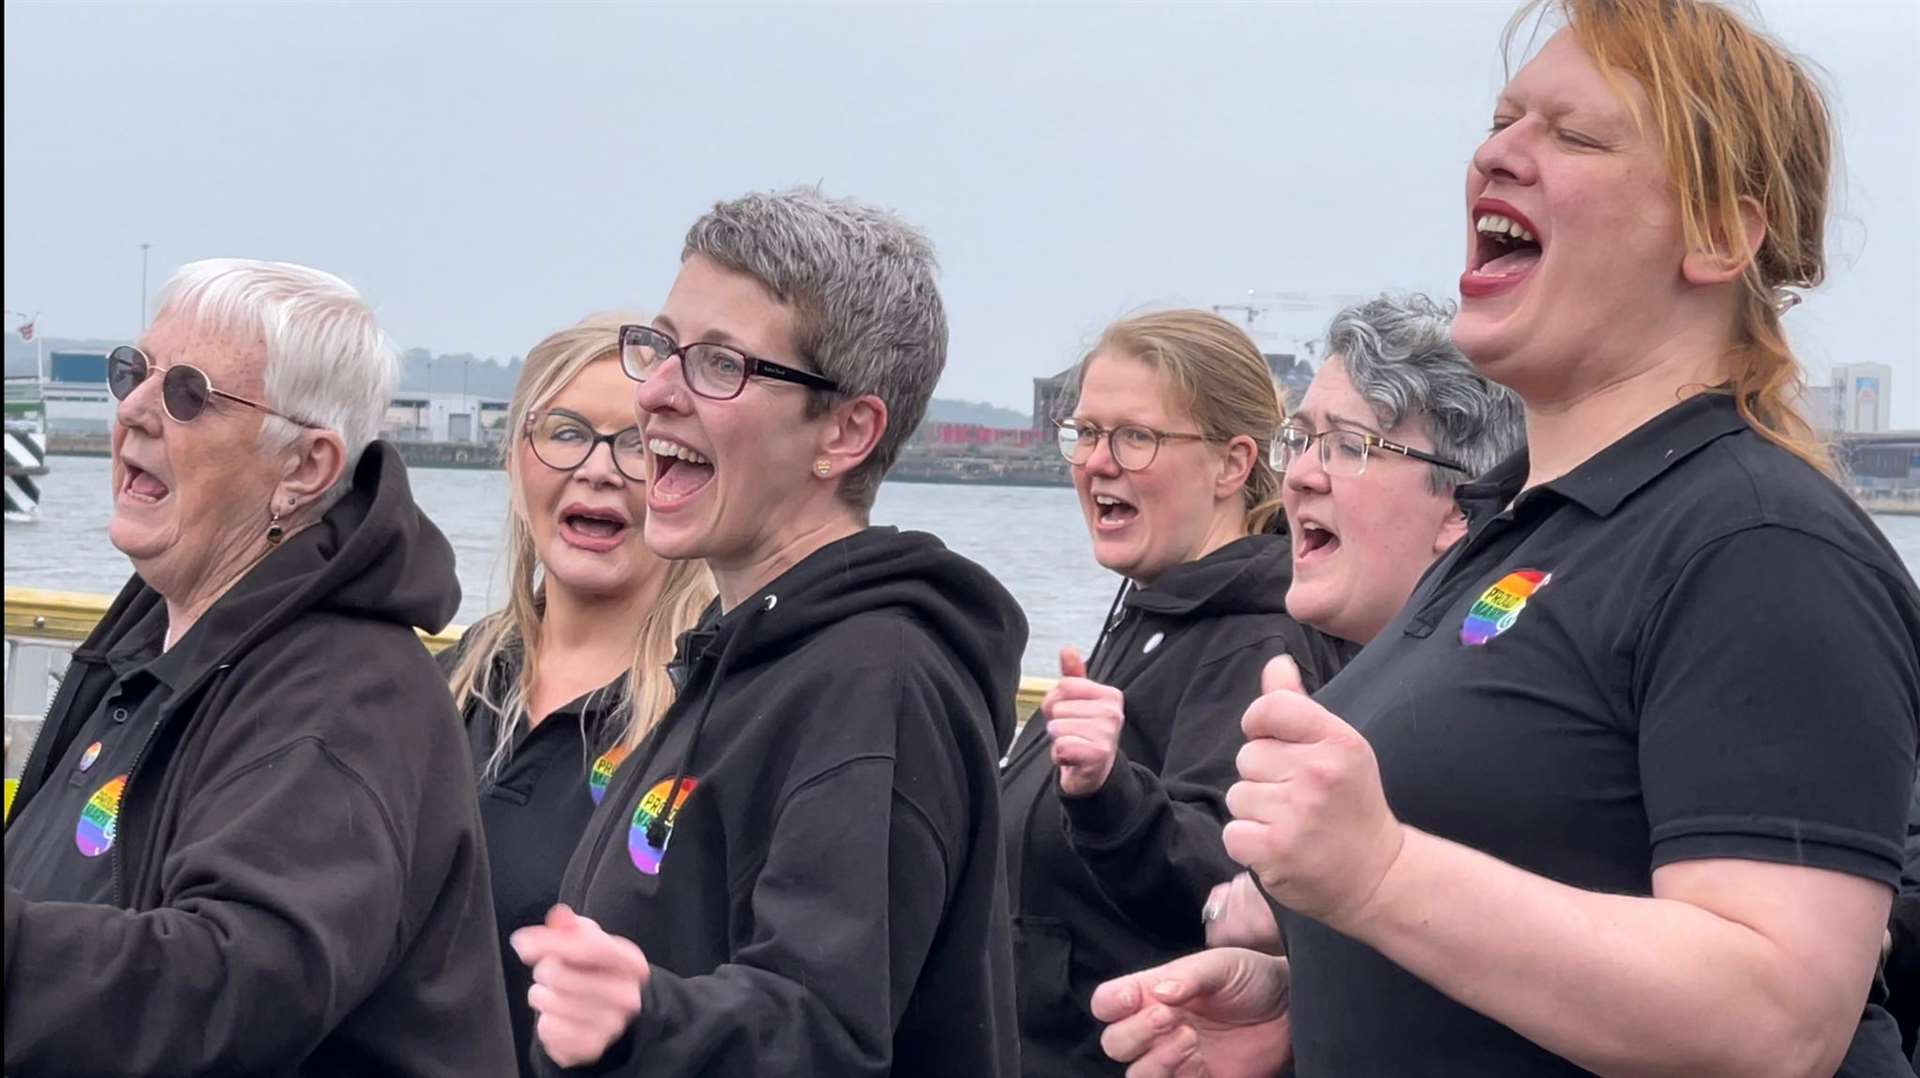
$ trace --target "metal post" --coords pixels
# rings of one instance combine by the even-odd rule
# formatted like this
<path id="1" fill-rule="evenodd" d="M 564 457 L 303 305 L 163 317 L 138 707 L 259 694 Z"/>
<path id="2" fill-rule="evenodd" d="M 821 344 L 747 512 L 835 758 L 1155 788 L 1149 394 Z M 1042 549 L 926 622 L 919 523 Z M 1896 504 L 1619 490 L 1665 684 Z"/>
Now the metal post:
<path id="1" fill-rule="evenodd" d="M 141 287 L 141 299 L 140 314 L 138 325 L 142 332 L 146 328 L 147 322 L 148 258 L 150 243 L 143 242 L 139 244 L 142 256 Z"/>

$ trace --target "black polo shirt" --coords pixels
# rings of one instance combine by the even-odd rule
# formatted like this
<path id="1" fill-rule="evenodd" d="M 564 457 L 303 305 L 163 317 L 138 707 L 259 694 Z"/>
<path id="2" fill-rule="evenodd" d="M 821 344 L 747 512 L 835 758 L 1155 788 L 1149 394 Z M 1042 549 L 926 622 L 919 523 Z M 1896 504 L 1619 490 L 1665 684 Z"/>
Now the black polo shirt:
<path id="1" fill-rule="evenodd" d="M 1747 428 L 1727 396 L 1709 393 L 1680 403 L 1561 478 L 1521 494 L 1528 467 L 1524 452 L 1460 493 L 1470 533 L 1430 570 L 1399 617 L 1316 698 L 1364 734 L 1377 754 L 1388 803 L 1401 821 L 1579 889 L 1648 896 L 1653 869 L 1678 860 L 1732 858 L 1810 865 L 1897 884 L 1920 717 L 1920 595 L 1886 539 L 1836 484 Z M 1300 916 L 1284 914 L 1293 974 L 1293 1028 L 1301 1075 L 1582 1073 L 1508 1029 L 1446 997 L 1367 947 Z M 1855 1044 L 1846 1074 L 1879 1073 L 1856 1065 L 1885 1015 L 1871 1008 L 1876 1026 Z"/>
<path id="2" fill-rule="evenodd" d="M 531 729 L 523 723 L 514 733 L 510 752 L 493 777 L 483 772 L 497 742 L 497 717 L 482 705 L 470 705 L 464 718 L 476 768 L 480 771 L 478 792 L 510 1015 L 521 1073 L 534 1074 L 529 1060 L 534 1018 L 527 998 L 532 973 L 509 944 L 513 931 L 542 922 L 558 898 L 562 876 L 595 808 L 625 752 L 619 744 L 625 725 L 626 674 L 552 712 Z M 519 676 L 512 658 L 497 663 L 495 684 L 508 684 Z"/>
<path id="3" fill-rule="evenodd" d="M 104 657 L 116 676 L 115 684 L 66 750 L 56 776 L 22 810 L 21 818 L 7 830 L 5 857 L 6 883 L 31 900 L 108 904 L 116 901 L 112 849 L 121 827 L 120 810 L 130 775 L 158 725 L 162 709 L 188 670 L 193 633 L 163 654 L 167 618 L 165 604 L 159 604 Z"/>

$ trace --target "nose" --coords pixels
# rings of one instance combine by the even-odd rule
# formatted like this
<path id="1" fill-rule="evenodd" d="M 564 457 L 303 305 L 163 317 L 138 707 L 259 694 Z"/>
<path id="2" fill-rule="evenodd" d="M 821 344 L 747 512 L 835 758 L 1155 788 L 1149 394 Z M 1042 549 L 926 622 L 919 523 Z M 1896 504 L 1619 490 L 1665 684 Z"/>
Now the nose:
<path id="1" fill-rule="evenodd" d="M 1123 472 L 1112 454 L 1113 440 L 1111 434 L 1103 434 L 1096 442 L 1085 463 L 1081 467 L 1089 473 L 1111 478 L 1117 477 Z"/>
<path id="2" fill-rule="evenodd" d="M 650 415 L 688 414 L 691 392 L 684 381 L 684 368 L 680 357 L 672 356 L 655 367 L 645 380 L 637 383 L 636 396 L 636 412 L 641 420 Z"/>
<path id="3" fill-rule="evenodd" d="M 613 442 L 604 442 L 593 446 L 587 458 L 574 470 L 574 476 L 593 486 L 621 486 L 626 480 L 616 465 Z"/>
<path id="4" fill-rule="evenodd" d="M 1289 463 L 1283 474 L 1285 488 L 1300 493 L 1327 493 L 1330 488 L 1330 479 L 1320 460 L 1319 445 L 1317 441 L 1306 451 L 1301 453 Z"/>
<path id="5" fill-rule="evenodd" d="M 165 417 L 162 407 L 162 375 L 153 371 L 123 399 L 115 403 L 115 420 L 118 425 L 158 438 Z"/>
<path id="6" fill-rule="evenodd" d="M 1540 122 L 1530 117 L 1525 117 L 1487 136 L 1472 156 L 1472 169 L 1488 181 L 1502 181 L 1524 185 L 1534 183 L 1537 173 L 1530 147 L 1532 125 Z"/>

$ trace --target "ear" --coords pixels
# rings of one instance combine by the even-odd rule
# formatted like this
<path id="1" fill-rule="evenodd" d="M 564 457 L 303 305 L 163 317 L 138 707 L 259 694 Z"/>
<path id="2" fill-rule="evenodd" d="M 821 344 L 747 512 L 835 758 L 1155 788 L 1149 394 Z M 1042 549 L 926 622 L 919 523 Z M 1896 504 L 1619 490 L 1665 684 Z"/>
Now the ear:
<path id="1" fill-rule="evenodd" d="M 1690 284 L 1702 286 L 1722 284 L 1738 280 L 1757 256 L 1766 236 L 1767 227 L 1764 213 L 1757 200 L 1743 195 L 1738 204 L 1741 233 L 1740 237 L 1728 237 L 1716 229 L 1709 237 L 1710 247 L 1705 250 L 1691 250 L 1685 256 L 1682 267 L 1683 278 Z"/>
<path id="2" fill-rule="evenodd" d="M 277 489 L 274 504 L 276 508 L 292 506 L 282 510 L 283 517 L 311 505 L 330 489 L 340 477 L 345 468 L 346 452 L 343 440 L 337 433 L 330 430 L 303 430 L 299 438 L 286 452 L 282 478 Z"/>
<path id="3" fill-rule="evenodd" d="M 1242 434 L 1233 438 L 1227 443 L 1222 461 L 1223 465 L 1215 481 L 1214 496 L 1216 500 L 1225 500 L 1238 497 L 1250 476 L 1259 448 L 1254 439 Z"/>
<path id="4" fill-rule="evenodd" d="M 812 469 L 819 460 L 826 460 L 831 467 L 825 476 L 813 471 L 815 477 L 836 480 L 866 460 L 874 451 L 887 429 L 889 419 L 886 403 L 869 393 L 835 405 L 822 420 L 823 425 L 813 459 L 802 465 Z"/>
<path id="5" fill-rule="evenodd" d="M 1459 505 L 1451 500 L 1434 539 L 1433 553 L 1437 558 L 1466 535 L 1468 523 L 1465 515 Z"/>

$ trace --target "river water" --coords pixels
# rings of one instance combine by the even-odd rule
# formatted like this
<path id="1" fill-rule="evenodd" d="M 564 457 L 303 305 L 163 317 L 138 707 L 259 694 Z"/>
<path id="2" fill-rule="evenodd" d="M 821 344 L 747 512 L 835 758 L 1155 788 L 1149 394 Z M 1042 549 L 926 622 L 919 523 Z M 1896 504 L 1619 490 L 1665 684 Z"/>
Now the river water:
<path id="1" fill-rule="evenodd" d="M 1024 607 L 1032 629 L 1024 665 L 1026 674 L 1055 676 L 1059 649 L 1069 644 L 1089 648 L 1119 579 L 1097 565 L 1071 489 L 889 483 L 882 486 L 872 515 L 875 523 L 933 532 L 952 548 L 989 569 Z M 5 585 L 104 593 L 116 592 L 131 571 L 126 561 L 107 541 L 105 531 L 110 510 L 108 461 L 103 458 L 53 457 L 38 521 L 5 524 Z M 506 502 L 506 478 L 501 471 L 416 469 L 410 474 L 418 501 L 454 544 L 463 596 L 457 622 L 469 623 L 495 605 L 504 593 L 497 580 L 501 520 Z M 1874 517 L 1912 571 L 1920 565 L 1920 517 Z"/>

